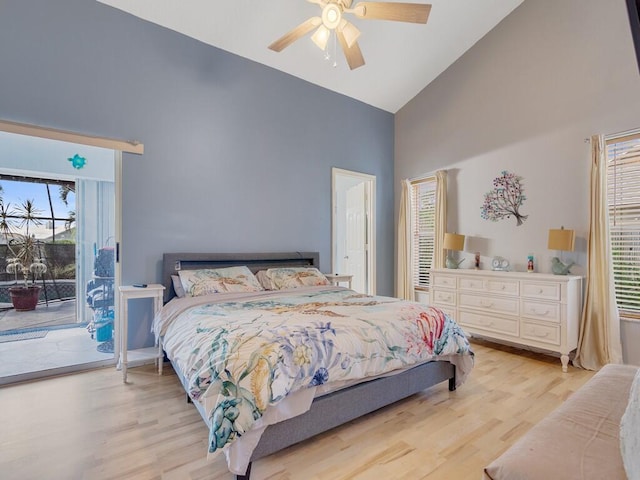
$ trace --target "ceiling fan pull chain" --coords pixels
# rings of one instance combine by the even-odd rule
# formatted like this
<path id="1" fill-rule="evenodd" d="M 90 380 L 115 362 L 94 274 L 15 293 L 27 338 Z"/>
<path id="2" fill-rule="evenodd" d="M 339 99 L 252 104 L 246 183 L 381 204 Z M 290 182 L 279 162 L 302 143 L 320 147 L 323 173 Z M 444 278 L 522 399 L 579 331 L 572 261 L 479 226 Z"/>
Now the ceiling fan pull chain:
<path id="1" fill-rule="evenodd" d="M 336 34 L 335 30 L 332 31 L 333 49 L 333 67 L 336 68 L 337 66 L 337 41 Z"/>

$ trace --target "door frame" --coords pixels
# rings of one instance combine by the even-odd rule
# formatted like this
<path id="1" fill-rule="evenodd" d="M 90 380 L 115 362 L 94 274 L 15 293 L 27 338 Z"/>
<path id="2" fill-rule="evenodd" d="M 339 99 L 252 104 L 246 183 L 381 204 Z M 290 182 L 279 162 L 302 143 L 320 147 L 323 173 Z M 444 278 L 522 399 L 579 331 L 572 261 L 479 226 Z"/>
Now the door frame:
<path id="1" fill-rule="evenodd" d="M 121 264 L 119 260 L 120 248 L 122 237 L 122 185 L 123 153 L 127 153 L 140 155 L 144 154 L 144 145 L 138 141 L 128 141 L 87 135 L 80 133 L 44 127 L 28 124 L 17 123 L 0 119 L 0 131 L 9 133 L 41 138 L 57 141 L 93 146 L 114 151 L 115 213 L 115 231 L 116 259 L 114 273 L 114 287 L 116 291 L 121 282 Z M 21 374 L 10 377 L 5 377 L 5 381 L 0 381 L 0 385 L 71 373 L 98 367 L 116 365 L 119 358 L 119 320 L 117 316 L 119 309 L 119 295 L 115 295 L 114 306 L 116 314 L 114 326 L 114 354 L 112 358 L 105 360 Z M 78 290 L 75 297 L 78 302 Z"/>
<path id="2" fill-rule="evenodd" d="M 366 258 L 365 262 L 366 268 L 366 294 L 375 295 L 376 291 L 376 238 L 375 234 L 376 230 L 376 176 L 334 167 L 332 169 L 332 202 L 331 206 L 332 216 L 332 243 L 331 247 L 332 255 L 331 266 L 334 271 L 338 263 L 337 253 L 338 251 L 339 226 L 338 217 L 338 190 L 337 181 L 339 177 L 346 177 L 352 179 L 359 180 L 365 184 L 365 191 L 366 233 L 367 243 L 365 246 Z"/>

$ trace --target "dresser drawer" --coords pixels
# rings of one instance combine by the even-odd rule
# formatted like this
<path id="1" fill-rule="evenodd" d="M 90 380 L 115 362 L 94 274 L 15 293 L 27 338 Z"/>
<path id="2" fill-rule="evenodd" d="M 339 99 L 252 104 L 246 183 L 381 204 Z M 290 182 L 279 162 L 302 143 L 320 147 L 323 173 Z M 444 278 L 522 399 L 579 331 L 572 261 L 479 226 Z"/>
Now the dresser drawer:
<path id="1" fill-rule="evenodd" d="M 466 278 L 462 277 L 464 278 L 460 278 L 460 290 L 481 291 L 486 291 L 485 283 L 485 279 L 479 278 Z"/>
<path id="2" fill-rule="evenodd" d="M 492 280 L 487 281 L 487 288 L 488 292 L 494 293 L 498 293 L 510 295 L 519 295 L 519 282 L 512 280 Z"/>
<path id="3" fill-rule="evenodd" d="M 560 345 L 560 325 L 546 325 L 527 322 L 523 322 L 522 328 L 521 337 L 527 339 L 554 345 Z"/>
<path id="4" fill-rule="evenodd" d="M 491 297 L 486 295 L 473 294 L 460 292 L 459 297 L 459 306 L 464 307 L 477 308 L 487 310 L 491 312 L 508 314 L 513 315 L 518 315 L 519 311 L 519 302 L 518 298 Z"/>
<path id="5" fill-rule="evenodd" d="M 525 299 L 522 299 L 522 306 L 521 315 L 524 317 L 557 323 L 560 323 L 561 317 L 561 305 L 558 303 L 549 303 L 537 302 Z"/>
<path id="6" fill-rule="evenodd" d="M 443 304 L 452 306 L 456 306 L 456 295 L 455 291 L 451 290 L 438 289 L 434 288 L 432 291 L 433 297 L 433 303 L 437 305 L 438 304 Z"/>
<path id="7" fill-rule="evenodd" d="M 508 319 L 479 314 L 463 310 L 458 311 L 458 322 L 463 326 L 468 326 L 477 329 L 485 330 L 488 332 L 492 332 L 514 336 L 518 337 L 519 325 L 517 319 Z"/>
<path id="8" fill-rule="evenodd" d="M 523 281 L 522 284 L 522 296 L 524 297 L 559 301 L 561 297 L 561 286 L 557 283 L 542 283 Z"/>
<path id="9" fill-rule="evenodd" d="M 433 286 L 438 287 L 456 288 L 456 277 L 452 276 L 444 275 L 435 275 L 433 278 Z"/>

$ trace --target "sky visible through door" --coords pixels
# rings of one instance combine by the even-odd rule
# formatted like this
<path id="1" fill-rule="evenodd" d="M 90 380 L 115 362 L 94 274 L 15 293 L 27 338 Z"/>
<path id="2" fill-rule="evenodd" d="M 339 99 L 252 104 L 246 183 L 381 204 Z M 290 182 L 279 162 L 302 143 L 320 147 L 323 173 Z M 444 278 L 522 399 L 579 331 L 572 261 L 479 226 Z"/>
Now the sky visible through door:
<path id="1" fill-rule="evenodd" d="M 5 206 L 9 205 L 9 212 L 18 207 L 28 200 L 33 200 L 38 216 L 42 218 L 40 225 L 36 225 L 29 231 L 39 239 L 47 239 L 52 237 L 54 229 L 57 235 L 70 228 L 75 214 L 75 192 L 72 190 L 67 193 L 65 205 L 62 194 L 63 187 L 54 183 L 48 183 L 50 195 L 48 194 L 46 180 L 28 181 L 7 180 L 0 175 L 0 197 Z M 19 231 L 19 223 L 18 221 L 15 229 Z"/>

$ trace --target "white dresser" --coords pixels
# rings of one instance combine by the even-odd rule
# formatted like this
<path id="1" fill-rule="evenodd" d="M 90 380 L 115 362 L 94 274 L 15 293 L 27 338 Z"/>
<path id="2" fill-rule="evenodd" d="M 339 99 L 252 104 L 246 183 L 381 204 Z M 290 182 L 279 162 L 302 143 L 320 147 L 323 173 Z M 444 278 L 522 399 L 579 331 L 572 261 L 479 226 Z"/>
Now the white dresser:
<path id="1" fill-rule="evenodd" d="M 569 353 L 577 347 L 579 326 L 582 303 L 582 277 L 520 272 L 499 272 L 484 270 L 446 269 L 431 269 L 430 303 L 451 314 L 467 334 L 558 353 L 561 355 L 562 369 L 566 372 L 569 359 Z"/>

